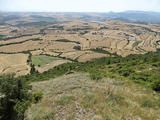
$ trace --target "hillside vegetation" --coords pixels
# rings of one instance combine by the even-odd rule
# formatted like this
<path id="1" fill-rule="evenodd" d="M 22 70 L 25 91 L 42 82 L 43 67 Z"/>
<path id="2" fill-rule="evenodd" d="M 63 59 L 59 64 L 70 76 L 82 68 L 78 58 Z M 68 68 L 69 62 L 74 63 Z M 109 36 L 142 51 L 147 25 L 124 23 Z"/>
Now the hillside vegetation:
<path id="1" fill-rule="evenodd" d="M 108 78 L 104 78 L 100 81 L 95 81 L 91 79 L 89 74 L 83 73 L 73 73 L 69 74 L 47 81 L 39 82 L 32 83 L 34 93 L 38 91 L 43 93 L 43 98 L 36 104 L 32 104 L 26 112 L 26 116 L 25 120 L 64 120 L 62 119 L 69 120 L 76 120 L 74 119 L 81 120 L 158 120 L 160 117 L 160 101 L 159 103 L 160 98 L 158 94 L 141 86 L 125 80 L 119 80 Z"/>
<path id="2" fill-rule="evenodd" d="M 52 78 L 54 78 L 73 71 L 80 72 L 86 72 L 90 73 L 91 78 L 98 81 L 104 77 L 108 77 L 120 79 L 126 79 L 131 80 L 144 86 L 149 87 L 156 91 L 160 91 L 160 73 L 159 75 L 160 69 L 160 50 L 157 50 L 157 52 L 150 52 L 146 54 L 142 55 L 130 55 L 126 57 L 117 56 L 113 57 L 107 57 L 96 59 L 91 60 L 93 61 L 89 61 L 81 63 L 80 62 L 66 63 L 55 67 L 43 73 L 37 73 L 37 72 L 33 74 L 24 76 L 21 78 L 26 79 L 26 81 L 30 83 L 31 82 L 41 81 L 48 80 Z"/>
<path id="3" fill-rule="evenodd" d="M 114 57 L 105 57 L 82 63 L 78 62 L 66 63 L 55 67 L 43 73 L 39 73 L 32 68 L 32 74 L 12 79 L 15 80 L 22 80 L 25 85 L 32 84 L 33 88 L 32 92 L 33 94 L 38 92 L 39 94 L 33 95 L 33 100 L 36 96 L 36 102 L 26 111 L 27 119 L 32 120 L 43 119 L 41 120 L 62 119 L 84 119 L 88 120 L 92 119 L 99 120 L 110 120 L 129 119 L 133 120 L 137 119 L 152 120 L 156 120 L 160 119 L 160 97 L 158 92 L 160 91 L 160 50 L 157 50 L 157 52 L 150 52 L 146 54 L 142 55 L 130 55 L 126 57 L 122 57 L 117 55 Z M 0 79 L 1 83 L 0 86 L 4 88 L 7 86 L 3 86 L 6 81 Z M 19 114 L 19 113 L 23 114 L 24 110 L 17 109 L 16 113 Z M 4 98 L 8 97 L 6 93 L 0 88 L 2 94 L 4 94 Z M 22 100 L 24 96 L 22 96 L 22 99 L 16 99 L 16 97 L 12 98 L 17 100 L 17 102 Z M 1 108 L 5 109 L 1 100 L 0 107 Z M 42 95 L 43 93 L 43 98 L 38 102 Z M 27 101 L 34 103 L 32 99 Z M 5 116 L 2 114 L 0 114 L 0 117 Z M 12 107 L 15 108 L 15 102 Z M 10 114 L 5 115 L 10 116 Z M 0 111 L 0 113 L 4 112 Z"/>
<path id="4" fill-rule="evenodd" d="M 97 58 L 112 56 L 112 58 L 115 54 L 125 57 L 131 54 L 144 54 L 151 51 L 155 52 L 160 46 L 160 32 L 159 17 L 159 13 L 132 11 L 126 11 L 128 12 L 114 13 L 108 13 L 104 14 L 100 13 L 57 13 L 22 13 L 0 13 L 1 18 L 0 31 L 0 54 L 3 55 L 5 54 L 6 57 L 2 57 L 2 63 L 0 63 L 0 75 L 5 74 L 16 72 L 16 76 L 20 76 L 28 74 L 31 68 L 26 61 L 26 60 L 22 63 L 24 67 L 12 62 L 14 60 L 8 58 L 11 56 L 15 56 L 21 53 L 20 58 L 24 58 L 24 52 L 26 56 L 30 55 L 29 52 L 33 55 L 33 61 L 36 68 L 39 72 L 43 72 L 56 66 L 51 61 L 55 61 L 57 60 L 50 60 L 54 57 L 64 59 L 61 61 L 57 61 L 56 65 L 69 62 L 65 60 L 73 61 L 84 62 Z M 40 55 L 47 55 L 47 58 L 43 57 Z M 36 60 L 35 56 L 41 56 Z M 144 21 L 148 21 L 147 23 Z M 16 60 L 19 58 L 15 58 Z"/>

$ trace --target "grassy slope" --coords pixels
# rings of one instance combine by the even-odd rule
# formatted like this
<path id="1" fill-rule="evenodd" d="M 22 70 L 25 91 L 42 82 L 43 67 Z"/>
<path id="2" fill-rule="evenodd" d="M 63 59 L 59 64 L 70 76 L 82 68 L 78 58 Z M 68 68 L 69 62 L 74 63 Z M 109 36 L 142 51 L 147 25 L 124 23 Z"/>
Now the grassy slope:
<path id="1" fill-rule="evenodd" d="M 43 92 L 44 96 L 42 100 L 38 104 L 34 104 L 30 107 L 26 113 L 27 117 L 26 119 L 33 120 L 52 120 L 56 119 L 63 120 L 61 119 L 72 120 L 76 119 L 85 120 L 92 120 L 90 119 L 99 120 L 124 120 L 129 119 L 134 120 L 138 119 L 147 120 L 155 120 L 160 118 L 160 101 L 159 103 L 160 98 L 158 94 L 137 84 L 135 84 L 131 81 L 125 80 L 117 80 L 108 78 L 104 78 L 100 81 L 95 81 L 90 79 L 89 74 L 83 73 L 73 73 L 56 78 L 48 81 L 33 83 L 33 91 L 39 91 Z"/>
<path id="2" fill-rule="evenodd" d="M 127 57 L 123 58 L 118 56 L 116 57 L 109 57 L 97 59 L 95 59 L 89 62 L 81 63 L 68 63 L 61 65 L 57 66 L 50 70 L 41 74 L 37 73 L 30 75 L 24 77 L 26 78 L 28 82 L 41 81 L 48 80 L 55 77 L 60 76 L 68 72 L 74 71 L 81 72 L 86 72 L 90 73 L 92 79 L 96 79 L 96 80 L 100 79 L 104 77 L 109 77 L 117 79 L 126 79 L 131 80 L 144 86 L 152 88 L 157 91 L 160 91 L 160 73 L 159 75 L 160 69 L 160 51 L 156 52 L 151 52 L 144 55 L 131 55 Z"/>
<path id="3" fill-rule="evenodd" d="M 58 66 L 42 74 L 37 73 L 25 77 L 29 82 L 33 82 L 33 91 L 40 91 L 44 93 L 43 99 L 37 104 L 32 105 L 28 110 L 27 115 L 29 119 L 37 119 L 41 120 L 46 119 L 61 119 L 65 118 L 71 120 L 76 118 L 90 120 L 90 119 L 107 120 L 117 120 L 130 118 L 132 120 L 138 119 L 151 120 L 155 120 L 160 118 L 160 95 L 149 88 L 153 88 L 153 84 L 160 81 L 160 51 L 154 53 L 152 52 L 148 53 L 144 55 L 131 55 L 127 57 L 123 58 L 118 56 L 113 58 L 102 58 L 93 60 L 89 62 L 81 63 L 69 63 Z M 75 74 L 71 74 L 72 71 L 80 72 Z M 56 78 L 56 77 L 61 76 L 63 77 Z M 55 79 L 49 80 L 54 77 Z M 38 81 L 45 81 L 43 82 L 37 82 Z"/>

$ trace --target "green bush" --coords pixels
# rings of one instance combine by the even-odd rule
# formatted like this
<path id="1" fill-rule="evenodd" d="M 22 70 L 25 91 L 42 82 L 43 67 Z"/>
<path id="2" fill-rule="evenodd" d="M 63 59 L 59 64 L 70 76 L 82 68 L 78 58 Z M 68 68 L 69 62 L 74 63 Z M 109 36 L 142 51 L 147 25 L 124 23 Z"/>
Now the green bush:
<path id="1" fill-rule="evenodd" d="M 27 108 L 29 105 L 31 101 L 31 93 L 30 93 L 27 91 L 31 89 L 31 87 L 23 82 L 25 80 L 21 78 L 14 78 L 14 75 L 7 75 L 5 76 L 0 76 L 0 92 L 3 96 L 0 100 L 0 118 L 3 120 L 23 120 L 24 118 L 24 113 Z"/>
<path id="2" fill-rule="evenodd" d="M 160 80 L 156 80 L 158 81 L 154 81 L 151 86 L 152 86 L 152 89 L 156 91 L 160 91 Z"/>
<path id="3" fill-rule="evenodd" d="M 38 72 L 35 67 L 35 65 L 31 63 L 30 66 L 31 67 L 30 74 L 38 73 Z"/>
<path id="4" fill-rule="evenodd" d="M 94 80 L 98 81 L 102 79 L 103 77 L 102 73 L 98 71 L 94 71 L 96 72 L 92 72 L 90 73 L 90 77 L 93 81 Z"/>
<path id="5" fill-rule="evenodd" d="M 29 101 L 17 101 L 17 102 L 14 107 L 14 112 L 15 110 L 17 114 L 16 117 L 17 120 L 23 120 L 24 118 L 24 114 L 26 109 L 27 109 L 31 102 Z"/>
<path id="6" fill-rule="evenodd" d="M 155 104 L 150 100 L 147 99 L 145 100 L 141 103 L 142 108 L 143 107 L 149 107 L 150 108 L 155 107 Z"/>
<path id="7" fill-rule="evenodd" d="M 43 93 L 41 92 L 37 92 L 33 94 L 34 103 L 38 103 L 42 98 L 43 97 Z"/>

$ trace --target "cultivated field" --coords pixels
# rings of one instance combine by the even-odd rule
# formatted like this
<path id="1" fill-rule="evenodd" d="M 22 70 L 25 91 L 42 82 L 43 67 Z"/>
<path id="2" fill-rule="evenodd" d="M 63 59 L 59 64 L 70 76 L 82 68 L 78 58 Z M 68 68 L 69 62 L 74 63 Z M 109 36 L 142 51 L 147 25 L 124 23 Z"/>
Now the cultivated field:
<path id="1" fill-rule="evenodd" d="M 52 68 L 61 64 L 63 64 L 71 61 L 67 60 L 65 60 L 60 58 L 47 56 L 43 55 L 38 55 L 40 56 L 32 56 L 32 63 L 37 67 L 35 67 L 38 72 L 42 73 Z"/>
<path id="2" fill-rule="evenodd" d="M 66 60 L 67 59 L 75 61 L 84 62 L 96 58 L 108 56 L 110 55 L 103 52 L 98 52 L 91 50 L 94 49 L 99 48 L 106 52 L 113 53 L 123 56 L 126 56 L 130 54 L 143 54 L 149 51 L 156 51 L 157 48 L 160 48 L 160 26 L 157 24 L 141 24 L 129 23 L 116 20 L 111 20 L 99 21 L 95 22 L 91 20 L 98 15 L 94 14 L 88 14 L 93 17 L 90 19 L 86 17 L 83 18 L 81 14 L 74 15 L 61 13 L 34 13 L 27 13 L 23 14 L 19 13 L 16 17 L 11 18 L 5 21 L 4 20 L 5 24 L 0 25 L 0 54 L 10 54 L 27 53 L 29 52 L 33 55 L 47 54 L 56 57 L 60 57 Z M 9 15 L 2 14 L 2 19 Z M 103 18 L 104 17 L 98 14 L 99 18 Z"/>
<path id="3" fill-rule="evenodd" d="M 0 73 L 4 74 L 11 73 L 16 73 L 17 76 L 21 75 L 25 75 L 30 73 L 30 67 L 27 63 L 28 56 L 27 54 L 23 54 L 19 53 L 20 54 L 1 54 L 0 57 Z"/>
<path id="4" fill-rule="evenodd" d="M 160 120 L 160 47 L 160 24 L 135 22 L 131 19 L 132 23 L 122 19 L 108 18 L 105 13 L 6 13 L 0 12 L 0 119 L 8 120 L 12 119 L 19 120 L 101 120 Z M 9 75 L 7 73 L 15 73 L 15 76 Z"/>

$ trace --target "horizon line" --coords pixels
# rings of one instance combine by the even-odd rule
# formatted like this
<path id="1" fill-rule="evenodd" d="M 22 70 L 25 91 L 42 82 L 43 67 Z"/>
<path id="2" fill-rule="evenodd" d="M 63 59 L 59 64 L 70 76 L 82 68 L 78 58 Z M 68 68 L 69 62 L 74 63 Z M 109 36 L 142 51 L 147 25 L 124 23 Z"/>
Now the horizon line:
<path id="1" fill-rule="evenodd" d="M 129 12 L 130 11 L 131 12 L 135 12 L 133 11 L 138 12 L 155 12 L 160 13 L 160 11 L 156 11 L 146 10 L 131 10 L 117 11 L 105 11 L 107 12 L 103 11 L 46 11 L 48 10 L 40 11 L 35 11 L 37 10 L 32 11 L 28 10 L 30 11 L 20 11 L 6 10 L 0 10 L 0 12 L 2 12 L 7 13 L 5 12 L 10 13 L 28 13 L 26 12 L 31 13 L 112 13 L 110 12 L 114 13 Z"/>

